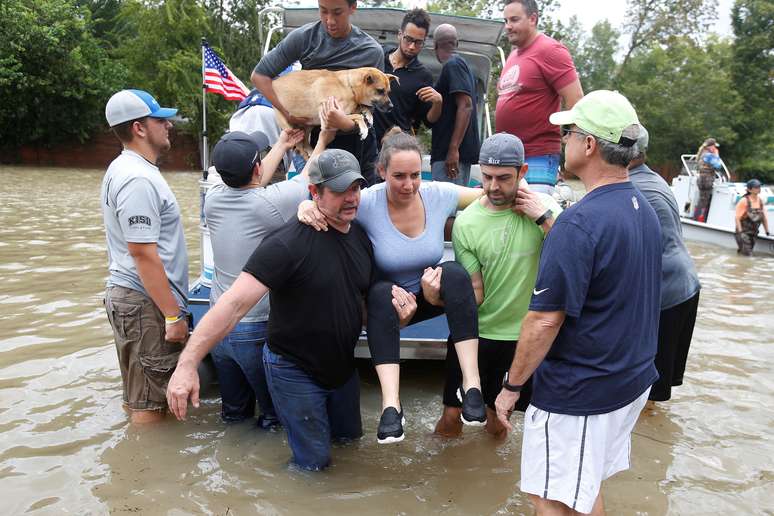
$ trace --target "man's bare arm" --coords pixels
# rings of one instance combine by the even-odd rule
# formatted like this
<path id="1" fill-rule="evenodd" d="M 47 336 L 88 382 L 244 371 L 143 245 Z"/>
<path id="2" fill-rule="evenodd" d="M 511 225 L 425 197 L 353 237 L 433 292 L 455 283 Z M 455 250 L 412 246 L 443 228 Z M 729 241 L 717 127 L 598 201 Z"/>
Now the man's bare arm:
<path id="1" fill-rule="evenodd" d="M 517 351 L 508 373 L 509 383 L 516 385 L 523 385 L 543 360 L 554 341 L 565 319 L 565 311 L 543 312 L 529 311 L 523 321 Z"/>
<path id="2" fill-rule="evenodd" d="M 558 90 L 558 93 L 562 99 L 564 105 L 564 109 L 570 109 L 584 96 L 580 80 L 576 78 L 573 82 Z"/>
<path id="3" fill-rule="evenodd" d="M 476 304 L 480 306 L 483 302 L 484 298 L 484 290 L 483 277 L 480 271 L 471 274 L 471 281 L 476 301 Z"/>

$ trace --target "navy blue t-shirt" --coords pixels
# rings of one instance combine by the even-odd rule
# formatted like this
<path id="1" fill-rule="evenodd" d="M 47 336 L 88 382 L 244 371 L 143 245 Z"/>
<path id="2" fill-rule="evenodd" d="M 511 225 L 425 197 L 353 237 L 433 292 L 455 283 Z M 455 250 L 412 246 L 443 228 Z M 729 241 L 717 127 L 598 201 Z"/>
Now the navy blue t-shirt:
<path id="1" fill-rule="evenodd" d="M 566 318 L 547 356 L 534 373 L 532 404 L 545 411 L 579 416 L 607 413 L 629 404 L 641 395 L 658 377 L 654 362 L 657 346 L 660 303 L 661 257 L 661 232 L 656 214 L 642 194 L 628 182 L 597 187 L 559 216 L 544 243 L 538 275 L 530 306 L 531 311 L 565 311 Z"/>
<path id="2" fill-rule="evenodd" d="M 469 124 L 459 148 L 459 162 L 468 164 L 477 163 L 480 145 L 478 129 L 477 102 L 476 84 L 474 76 L 465 60 L 457 54 L 453 54 L 443 66 L 435 88 L 443 97 L 442 111 L 440 117 L 432 126 L 431 157 L 432 162 L 445 161 L 455 124 L 457 107 L 454 97 L 454 93 L 463 93 L 471 97 L 472 103 L 472 110 Z"/>

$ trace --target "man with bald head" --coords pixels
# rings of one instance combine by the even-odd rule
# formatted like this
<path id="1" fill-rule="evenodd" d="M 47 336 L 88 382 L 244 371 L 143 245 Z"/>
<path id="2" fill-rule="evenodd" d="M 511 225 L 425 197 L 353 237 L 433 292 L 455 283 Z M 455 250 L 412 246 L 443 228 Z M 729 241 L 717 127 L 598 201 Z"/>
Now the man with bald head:
<path id="1" fill-rule="evenodd" d="M 431 152 L 431 167 L 433 180 L 452 182 L 466 187 L 469 179 L 471 164 L 477 161 L 480 144 L 477 125 L 476 94 L 476 84 L 475 79 L 466 61 L 456 53 L 458 42 L 457 32 L 454 26 L 447 24 L 440 24 L 435 30 L 433 35 L 436 57 L 443 66 L 435 88 L 444 100 L 439 118 L 433 126 Z"/>

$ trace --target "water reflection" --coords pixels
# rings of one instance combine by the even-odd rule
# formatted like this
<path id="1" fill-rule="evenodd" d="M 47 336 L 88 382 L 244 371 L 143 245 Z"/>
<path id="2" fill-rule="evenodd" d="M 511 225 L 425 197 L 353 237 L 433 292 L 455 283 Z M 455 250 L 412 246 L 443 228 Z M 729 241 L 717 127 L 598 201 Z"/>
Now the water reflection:
<path id="1" fill-rule="evenodd" d="M 404 369 L 404 399 L 408 420 L 406 441 L 397 445 L 378 446 L 375 441 L 379 401 L 376 379 L 366 363 L 362 368 L 365 437 L 359 442 L 334 449 L 334 467 L 318 475 L 287 470 L 289 452 L 284 434 L 262 432 L 249 423 L 226 427 L 220 423 L 218 402 L 209 400 L 183 424 L 170 420 L 153 429 L 130 428 L 121 409 L 120 379 L 111 334 L 101 302 L 107 266 L 98 197 L 102 171 L 0 168 L 0 286 L 0 467 L 0 514 L 32 512 L 91 514 L 138 512 L 157 514 L 210 513 L 322 514 L 365 513 L 529 514 L 529 504 L 519 491 L 520 432 L 498 447 L 482 429 L 466 429 L 463 439 L 448 441 L 429 435 L 440 412 L 441 364 L 411 364 Z M 774 354 L 771 334 L 774 258 L 750 260 L 718 248 L 690 244 L 704 286 L 685 385 L 674 389 L 674 399 L 641 416 L 633 441 L 633 469 L 610 480 L 605 487 L 606 505 L 610 514 L 702 514 L 774 512 L 771 430 L 774 426 Z M 198 270 L 198 191 L 196 173 L 166 174 L 180 202 L 193 271 Z"/>

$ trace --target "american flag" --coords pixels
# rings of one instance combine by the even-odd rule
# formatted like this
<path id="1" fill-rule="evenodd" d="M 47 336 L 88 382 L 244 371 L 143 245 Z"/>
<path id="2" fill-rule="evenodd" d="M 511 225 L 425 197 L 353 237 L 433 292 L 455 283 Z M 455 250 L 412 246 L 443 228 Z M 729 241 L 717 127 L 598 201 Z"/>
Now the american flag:
<path id="1" fill-rule="evenodd" d="M 240 101 L 249 95 L 250 91 L 225 65 L 207 43 L 202 43 L 204 51 L 204 82 L 206 91 L 222 95 L 228 100 Z"/>

